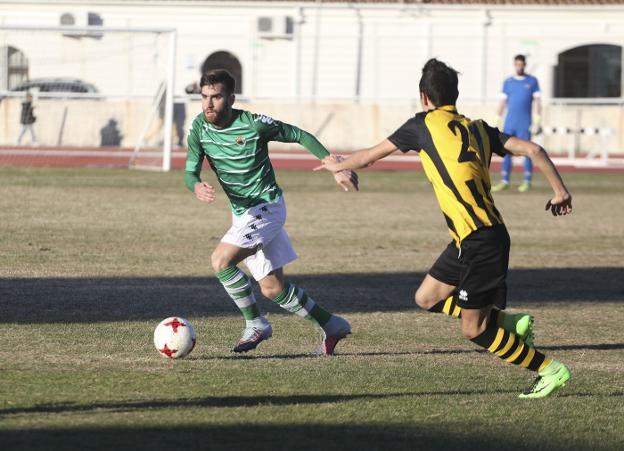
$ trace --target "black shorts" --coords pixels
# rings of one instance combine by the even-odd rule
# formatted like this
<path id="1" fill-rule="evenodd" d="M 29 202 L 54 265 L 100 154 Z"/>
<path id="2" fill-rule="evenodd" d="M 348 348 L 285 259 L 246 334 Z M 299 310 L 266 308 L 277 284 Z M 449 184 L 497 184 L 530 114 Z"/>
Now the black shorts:
<path id="1" fill-rule="evenodd" d="M 510 239 L 504 224 L 491 227 L 482 228 L 472 233 L 462 241 L 460 250 L 452 241 L 442 253 L 429 271 L 429 275 L 442 282 L 456 287 L 457 304 L 462 308 L 471 309 L 477 309 L 492 305 L 504 310 L 506 306 L 506 297 L 507 291 L 506 278 L 508 270 Z"/>

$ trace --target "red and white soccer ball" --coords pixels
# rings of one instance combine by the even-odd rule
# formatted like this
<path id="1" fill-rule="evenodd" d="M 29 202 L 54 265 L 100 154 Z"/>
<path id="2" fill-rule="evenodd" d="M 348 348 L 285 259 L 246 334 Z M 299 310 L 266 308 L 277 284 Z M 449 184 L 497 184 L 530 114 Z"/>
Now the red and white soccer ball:
<path id="1" fill-rule="evenodd" d="M 157 350 L 164 356 L 175 359 L 184 357 L 190 353 L 195 346 L 196 340 L 196 334 L 191 324 L 183 318 L 177 317 L 169 317 L 159 323 L 154 332 L 154 344 Z"/>

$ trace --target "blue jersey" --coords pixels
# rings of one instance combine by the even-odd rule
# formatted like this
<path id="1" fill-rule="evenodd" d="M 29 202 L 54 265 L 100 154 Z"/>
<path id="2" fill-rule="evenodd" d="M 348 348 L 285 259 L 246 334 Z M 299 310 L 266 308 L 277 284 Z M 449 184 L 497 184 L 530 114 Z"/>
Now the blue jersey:
<path id="1" fill-rule="evenodd" d="M 532 103 L 535 94 L 540 92 L 538 81 L 535 77 L 526 74 L 520 77 L 514 76 L 508 78 L 504 81 L 503 88 L 503 92 L 506 96 L 507 104 L 507 114 L 504 126 L 504 133 L 516 135 L 519 132 L 526 131 L 531 127 Z"/>

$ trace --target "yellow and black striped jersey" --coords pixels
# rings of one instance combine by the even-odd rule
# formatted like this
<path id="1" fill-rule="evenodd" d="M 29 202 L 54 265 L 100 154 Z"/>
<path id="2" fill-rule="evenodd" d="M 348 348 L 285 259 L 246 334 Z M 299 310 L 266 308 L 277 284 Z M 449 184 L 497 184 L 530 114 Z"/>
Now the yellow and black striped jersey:
<path id="1" fill-rule="evenodd" d="M 491 186 L 489 169 L 492 153 L 505 155 L 504 144 L 509 137 L 481 120 L 473 121 L 457 113 L 455 106 L 448 105 L 417 114 L 387 138 L 403 152 L 414 150 L 419 152 L 425 174 L 433 186 L 438 202 L 446 220 L 451 235 L 458 246 L 464 238 L 477 229 L 503 223 L 502 217 L 496 208 L 490 190 Z"/>

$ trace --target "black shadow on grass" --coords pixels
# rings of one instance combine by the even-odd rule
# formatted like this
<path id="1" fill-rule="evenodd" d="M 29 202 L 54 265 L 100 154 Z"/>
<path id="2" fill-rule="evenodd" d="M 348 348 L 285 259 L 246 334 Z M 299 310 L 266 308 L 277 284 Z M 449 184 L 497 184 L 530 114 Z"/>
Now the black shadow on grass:
<path id="1" fill-rule="evenodd" d="M 265 354 L 261 355 L 253 354 L 212 355 L 205 355 L 194 357 L 192 356 L 187 359 L 208 360 L 269 360 L 273 359 L 280 360 L 286 360 L 312 358 L 316 359 L 328 357 L 313 353 L 295 353 L 293 354 Z M 449 349 L 439 350 L 435 350 L 412 351 L 364 352 L 348 353 L 339 352 L 336 354 L 341 356 L 362 357 L 380 356 L 378 357 L 407 356 L 440 355 L 472 353 L 485 353 L 488 351 L 481 349 Z"/>
<path id="2" fill-rule="evenodd" d="M 103 427 L 66 427 L 49 429 L 0 430 L 0 438 L 4 450 L 118 450 L 143 450 L 158 451 L 162 450 L 253 451 L 267 450 L 272 451 L 292 450 L 301 451 L 332 451 L 459 450 L 464 451 L 537 450 L 566 451 L 570 449 L 570 444 L 560 440 L 561 435 L 528 434 L 521 428 L 510 429 L 505 435 L 495 431 L 488 432 L 484 425 L 464 428 L 446 424 L 440 419 L 422 424 L 410 423 L 395 425 L 371 424 L 354 424 L 337 421 L 333 424 L 292 424 L 286 423 L 272 424 L 197 425 L 187 426 L 131 427 L 127 426 Z M 599 443 L 575 440 L 574 450 L 602 450 L 615 449 L 617 445 L 612 438 Z"/>
<path id="3" fill-rule="evenodd" d="M 481 388 L 472 390 L 441 390 L 417 392 L 387 393 L 372 393 L 341 395 L 332 394 L 314 395 L 301 394 L 295 395 L 232 396 L 221 396 L 185 399 L 165 399 L 159 400 L 98 402 L 86 404 L 62 403 L 36 405 L 29 407 L 12 407 L 0 409 L 0 418 L 12 415 L 47 414 L 133 412 L 147 410 L 187 408 L 222 408 L 267 406 L 272 407 L 336 403 L 355 401 L 371 401 L 398 398 L 412 398 L 438 396 L 471 396 L 516 394 L 518 390 L 486 389 Z M 618 391 L 610 393 L 564 392 L 556 396 L 574 397 L 597 396 L 620 397 L 624 396 L 623 392 Z"/>
<path id="4" fill-rule="evenodd" d="M 161 319 L 173 314 L 190 317 L 224 315 L 240 315 L 215 278 L 156 277 L 136 278 L 115 278 L 38 278 L 0 279 L 0 323 L 31 323 L 86 322 Z M 424 277 L 424 273 L 396 273 L 386 274 L 373 273 L 369 274 L 333 274 L 292 276 L 290 280 L 303 288 L 322 305 L 333 311 L 346 312 L 395 312 L 416 310 L 413 300 L 415 289 Z M 509 271 L 509 305 L 516 303 L 605 302 L 624 302 L 624 270 L 620 268 L 564 268 L 560 269 L 520 269 Z M 264 310 L 274 312 L 282 311 L 268 300 L 262 300 L 261 305 Z"/>
<path id="5" fill-rule="evenodd" d="M 384 351 L 362 352 L 337 352 L 337 355 L 351 357 L 378 357 L 409 356 L 438 355 L 471 354 L 471 353 L 484 354 L 489 352 L 484 349 L 477 348 L 473 349 L 437 349 L 417 351 Z M 286 360 L 326 358 L 327 357 L 312 353 L 294 353 L 292 354 L 242 354 L 220 355 L 205 355 L 186 357 L 190 360 L 214 360 L 218 361 L 241 360 Z M 558 345 L 536 345 L 537 349 L 543 351 L 589 350 L 596 351 L 601 351 L 620 350 L 624 349 L 624 343 L 598 343 L 596 344 Z"/>
<path id="6" fill-rule="evenodd" d="M 558 392 L 556 396 L 565 398 L 568 397 L 576 397 L 574 398 L 583 397 L 589 397 L 593 398 L 602 397 L 624 397 L 624 392 L 620 391 L 608 393 L 605 394 L 603 393 L 587 392 L 578 392 L 572 393 L 564 392 L 562 393 Z"/>
<path id="7" fill-rule="evenodd" d="M 536 346 L 541 350 L 557 351 L 578 350 L 620 350 L 624 349 L 624 343 L 600 343 L 596 344 L 586 344 L 564 345 Z"/>
<path id="8" fill-rule="evenodd" d="M 100 412 L 104 411 L 119 412 L 175 408 L 215 408 L 269 406 L 286 406 L 302 404 L 317 404 L 345 402 L 362 400 L 367 401 L 394 398 L 432 396 L 447 396 L 460 395 L 467 396 L 504 394 L 515 393 L 515 391 L 495 389 L 489 390 L 481 389 L 473 390 L 458 390 L 394 393 L 377 393 L 342 395 L 327 394 L 323 395 L 277 395 L 255 396 L 230 396 L 183 399 L 136 401 L 102 402 L 86 404 L 69 404 L 65 403 L 37 405 L 30 407 L 0 409 L 0 417 L 19 414 L 45 413 Z"/>

